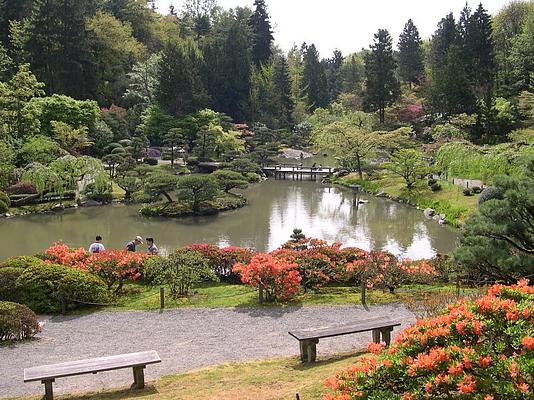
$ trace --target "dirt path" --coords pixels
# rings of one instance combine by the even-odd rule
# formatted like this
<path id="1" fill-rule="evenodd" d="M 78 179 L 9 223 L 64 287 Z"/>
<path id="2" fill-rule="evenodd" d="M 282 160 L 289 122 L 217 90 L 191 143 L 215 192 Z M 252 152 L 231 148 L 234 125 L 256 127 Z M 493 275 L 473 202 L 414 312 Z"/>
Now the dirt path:
<path id="1" fill-rule="evenodd" d="M 0 347 L 0 397 L 7 397 L 38 394 L 44 393 L 41 383 L 23 383 L 23 368 L 28 367 L 86 358 L 149 350 L 157 350 L 162 360 L 161 364 L 148 366 L 145 373 L 148 381 L 161 376 L 215 364 L 298 354 L 298 342 L 287 334 L 288 330 L 352 322 L 371 314 L 375 316 L 387 316 L 402 323 L 402 328 L 414 321 L 413 315 L 400 304 L 371 306 L 369 312 L 360 306 L 284 308 L 184 309 L 160 312 L 101 312 L 80 316 L 43 317 L 44 327 L 39 339 L 15 345 Z M 130 386 L 132 373 L 129 369 L 60 379 L 54 383 L 55 393 L 74 393 L 109 388 Z M 359 334 L 321 340 L 317 347 L 319 355 L 364 347 L 371 340 L 371 333 Z"/>

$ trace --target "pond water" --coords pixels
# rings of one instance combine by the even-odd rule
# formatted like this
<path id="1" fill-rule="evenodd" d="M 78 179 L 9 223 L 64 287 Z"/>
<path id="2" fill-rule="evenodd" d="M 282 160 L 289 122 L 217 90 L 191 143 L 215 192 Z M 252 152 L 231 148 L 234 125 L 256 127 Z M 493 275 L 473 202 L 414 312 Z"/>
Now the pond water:
<path id="1" fill-rule="evenodd" d="M 331 241 L 337 240 L 347 245 L 370 249 L 386 249 L 397 255 L 414 259 L 432 257 L 436 252 L 447 253 L 454 249 L 457 241 L 457 231 L 425 218 L 422 212 L 405 205 L 363 194 L 358 195 L 360 199 L 369 203 L 354 205 L 355 194 L 349 189 L 306 181 L 282 181 L 268 180 L 243 191 L 250 203 L 242 209 L 208 217 L 192 217 L 180 219 L 144 218 L 137 213 L 139 206 L 129 206 L 120 204 L 101 207 L 71 209 L 52 214 L 32 215 L 0 220 L 0 260 L 10 256 L 34 254 L 43 250 L 57 240 L 61 240 L 71 246 L 88 246 L 97 234 L 102 235 L 107 248 L 123 248 L 127 242 L 137 235 L 154 237 L 160 250 L 167 251 L 189 243 L 210 243 L 222 246 L 231 245 L 250 247 L 260 251 L 272 250 L 287 240 L 293 229 L 299 227 L 308 236 Z M 145 252 L 145 244 L 137 249 Z"/>

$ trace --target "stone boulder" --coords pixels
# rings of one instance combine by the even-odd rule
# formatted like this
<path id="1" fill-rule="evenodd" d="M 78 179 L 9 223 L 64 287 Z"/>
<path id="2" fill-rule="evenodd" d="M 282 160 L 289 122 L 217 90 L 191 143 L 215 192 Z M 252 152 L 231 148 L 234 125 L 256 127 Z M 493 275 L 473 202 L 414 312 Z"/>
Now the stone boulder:
<path id="1" fill-rule="evenodd" d="M 424 213 L 425 217 L 430 218 L 432 218 L 435 214 L 435 210 L 431 208 L 426 208 L 424 211 Z"/>

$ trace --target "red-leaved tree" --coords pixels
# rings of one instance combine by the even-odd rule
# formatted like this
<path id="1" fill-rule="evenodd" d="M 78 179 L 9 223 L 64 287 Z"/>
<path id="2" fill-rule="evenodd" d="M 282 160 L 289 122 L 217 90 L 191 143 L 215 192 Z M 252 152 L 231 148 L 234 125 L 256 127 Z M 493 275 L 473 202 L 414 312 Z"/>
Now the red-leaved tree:
<path id="1" fill-rule="evenodd" d="M 233 271 L 239 274 L 242 282 L 253 287 L 261 286 L 266 291 L 267 297 L 267 301 L 285 301 L 290 299 L 298 294 L 300 285 L 301 279 L 297 264 L 288 260 L 275 257 L 270 254 L 259 253 L 254 256 L 248 264 L 242 264 L 238 263 L 233 267 Z"/>

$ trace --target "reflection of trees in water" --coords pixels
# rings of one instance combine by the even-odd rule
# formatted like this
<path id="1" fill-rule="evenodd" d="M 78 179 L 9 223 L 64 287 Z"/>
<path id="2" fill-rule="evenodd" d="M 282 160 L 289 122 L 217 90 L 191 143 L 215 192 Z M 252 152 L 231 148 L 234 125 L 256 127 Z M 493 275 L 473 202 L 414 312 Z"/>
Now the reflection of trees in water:
<path id="1" fill-rule="evenodd" d="M 121 248 L 136 235 L 153 236 L 161 249 L 171 250 L 186 244 L 206 242 L 216 244 L 220 243 L 251 247 L 261 250 L 269 250 L 286 241 L 295 227 L 301 228 L 307 236 L 312 236 L 331 241 L 338 240 L 345 244 L 368 248 L 383 248 L 387 246 L 396 246 L 403 252 L 427 254 L 434 247 L 446 252 L 452 250 L 456 237 L 455 232 L 432 221 L 426 221 L 421 212 L 393 202 L 361 194 L 360 199 L 370 201 L 357 207 L 353 206 L 353 192 L 342 188 L 326 186 L 311 182 L 281 181 L 271 180 L 252 186 L 244 192 L 250 204 L 242 209 L 210 217 L 199 217 L 179 219 L 147 218 L 138 215 L 138 206 L 119 205 L 71 210 L 56 214 L 29 216 L 4 220 L 0 224 L 0 235 L 2 239 L 0 250 L 0 259 L 13 255 L 38 253 L 58 239 L 64 240 L 68 245 L 87 247 L 97 234 L 102 235 L 107 248 Z M 139 249 L 144 251 L 144 245 Z"/>

